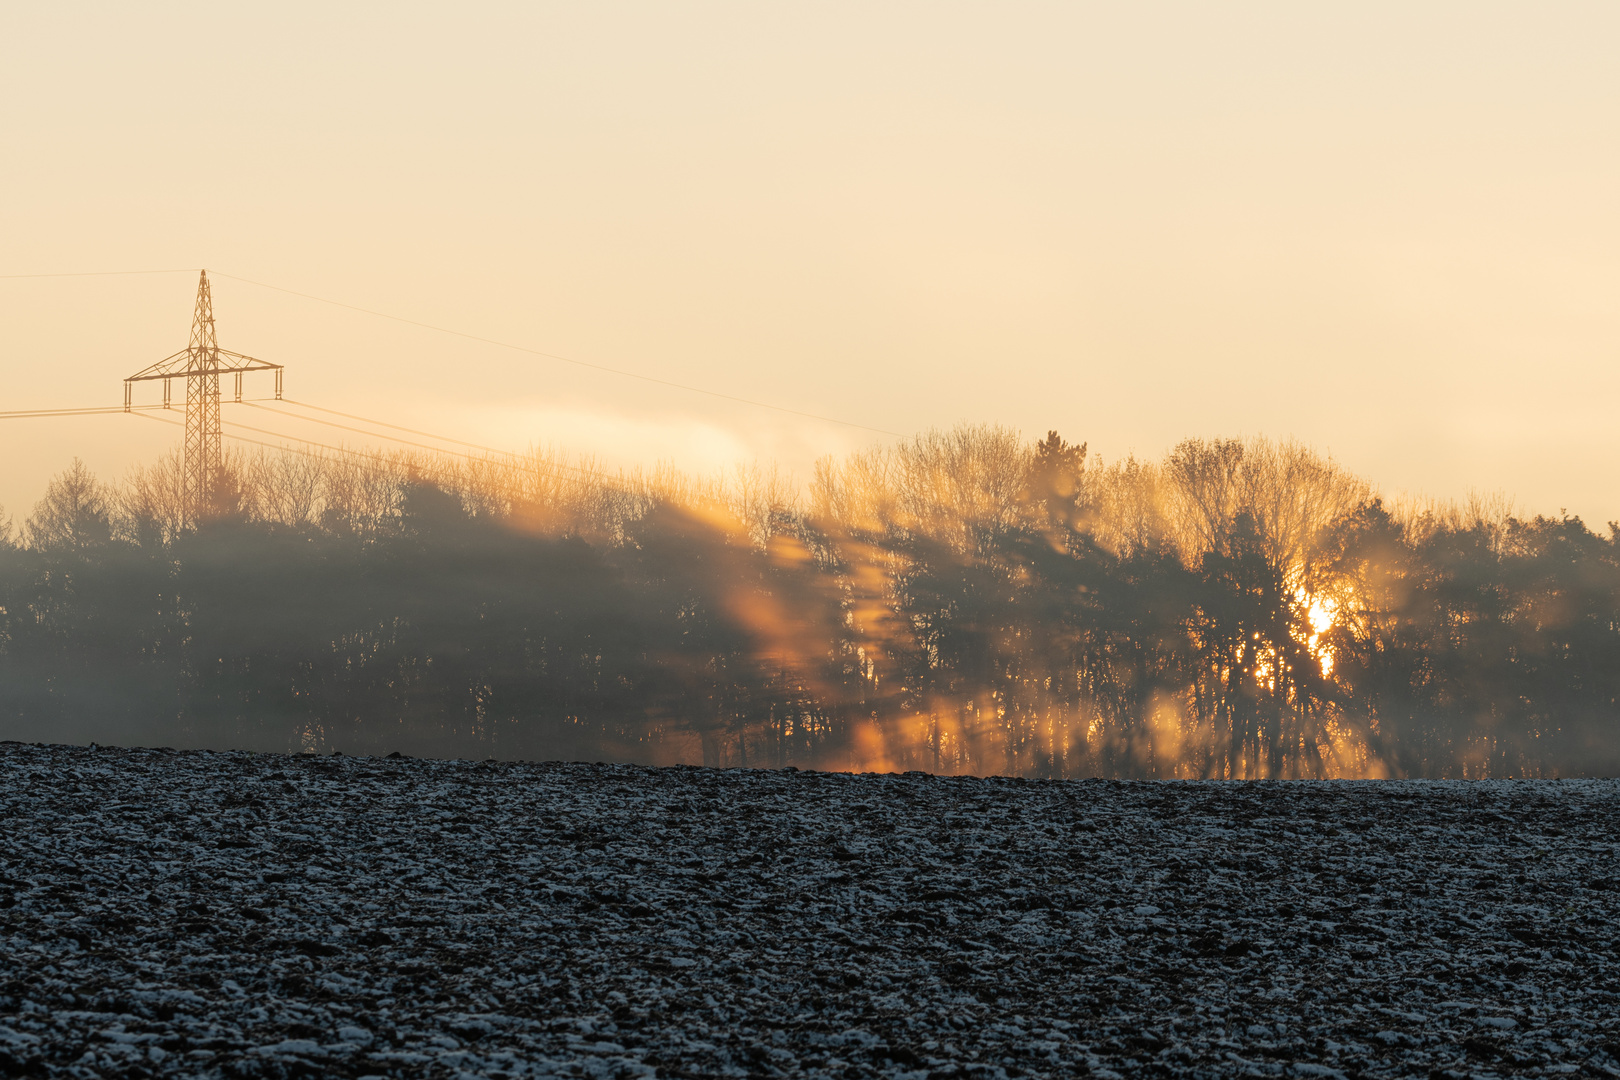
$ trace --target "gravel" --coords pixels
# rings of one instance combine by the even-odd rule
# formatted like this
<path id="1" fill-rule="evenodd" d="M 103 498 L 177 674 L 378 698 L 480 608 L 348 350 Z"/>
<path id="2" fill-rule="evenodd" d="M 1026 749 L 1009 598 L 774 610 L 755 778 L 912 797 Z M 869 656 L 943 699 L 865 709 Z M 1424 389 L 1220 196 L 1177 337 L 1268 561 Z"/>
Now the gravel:
<path id="1" fill-rule="evenodd" d="M 1609 781 L 1190 783 L 1061 782 L 570 764 L 489 763 L 4 745 L 0 761 L 0 1074 L 51 1076 L 894 1076 L 1620 1076 L 1617 843 L 1620 783 Z"/>

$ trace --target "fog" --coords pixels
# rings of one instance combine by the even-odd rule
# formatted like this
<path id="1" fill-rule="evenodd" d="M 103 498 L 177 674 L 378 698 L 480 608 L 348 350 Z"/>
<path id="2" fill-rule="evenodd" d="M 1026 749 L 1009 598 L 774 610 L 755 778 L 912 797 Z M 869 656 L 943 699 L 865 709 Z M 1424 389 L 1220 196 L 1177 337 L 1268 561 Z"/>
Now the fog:
<path id="1" fill-rule="evenodd" d="M 299 751 L 991 774 L 1202 778 L 1538 776 L 1613 773 L 1620 764 L 1620 551 L 1576 518 L 1517 517 L 1502 500 L 1455 505 L 1384 501 L 1370 483 L 1301 445 L 1263 440 L 1186 440 L 1161 460 L 1098 461 L 1054 433 L 1036 445 L 995 427 L 964 427 L 820 463 L 807 485 L 755 466 L 704 481 L 670 471 L 605 473 L 543 453 L 491 459 L 367 454 L 232 456 L 217 507 L 198 529 L 181 526 L 177 459 L 165 458 L 108 485 L 74 461 L 35 508 L 9 525 L 0 558 L 0 738 Z"/>

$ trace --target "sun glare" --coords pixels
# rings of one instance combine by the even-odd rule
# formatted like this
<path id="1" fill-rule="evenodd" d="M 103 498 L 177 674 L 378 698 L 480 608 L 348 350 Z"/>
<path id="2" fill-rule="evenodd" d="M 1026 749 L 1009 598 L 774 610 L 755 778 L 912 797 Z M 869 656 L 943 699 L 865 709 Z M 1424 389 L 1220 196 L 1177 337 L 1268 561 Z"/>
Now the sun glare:
<path id="1" fill-rule="evenodd" d="M 1322 640 L 1323 635 L 1333 626 L 1339 604 L 1327 597 L 1309 597 L 1302 589 L 1298 595 L 1301 603 L 1305 604 L 1310 633 L 1305 643 L 1308 651 L 1320 662 L 1324 676 L 1332 673 L 1333 661 L 1331 651 Z"/>

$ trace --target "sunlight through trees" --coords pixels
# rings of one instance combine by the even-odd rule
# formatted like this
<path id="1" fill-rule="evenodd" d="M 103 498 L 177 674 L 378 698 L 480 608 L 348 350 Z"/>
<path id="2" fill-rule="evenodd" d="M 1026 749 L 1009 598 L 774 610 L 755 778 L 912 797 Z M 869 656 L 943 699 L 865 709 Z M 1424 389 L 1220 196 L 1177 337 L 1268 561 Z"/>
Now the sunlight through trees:
<path id="1" fill-rule="evenodd" d="M 1620 552 L 1576 518 L 1516 518 L 1504 505 L 1390 507 L 1363 481 L 1300 445 L 1256 439 L 1183 442 L 1162 461 L 1099 461 L 1054 434 L 1032 447 L 1005 429 L 965 427 L 821 463 L 805 490 L 773 471 L 747 467 L 711 482 L 666 472 L 616 475 L 547 454 L 481 460 L 369 454 L 235 456 L 214 517 L 199 530 L 181 529 L 178 463 L 166 458 L 106 487 L 75 461 L 0 550 L 0 732 L 11 738 L 426 754 L 1017 774 L 1042 777 L 1244 777 L 1556 775 L 1614 769 L 1620 669 Z"/>

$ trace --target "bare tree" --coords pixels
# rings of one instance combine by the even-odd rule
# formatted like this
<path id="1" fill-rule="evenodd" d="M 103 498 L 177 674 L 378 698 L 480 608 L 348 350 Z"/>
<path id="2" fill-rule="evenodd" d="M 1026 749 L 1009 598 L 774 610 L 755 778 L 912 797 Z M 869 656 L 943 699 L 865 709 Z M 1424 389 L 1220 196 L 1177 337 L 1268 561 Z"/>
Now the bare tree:
<path id="1" fill-rule="evenodd" d="M 252 512 L 255 519 L 292 527 L 306 527 L 319 521 L 324 504 L 330 460 L 322 455 L 284 452 L 274 454 L 262 453 L 250 462 L 245 471 L 249 478 Z"/>
<path id="2" fill-rule="evenodd" d="M 36 505 L 26 525 L 30 544 L 36 548 L 80 550 L 107 543 L 112 535 L 112 496 L 107 487 L 98 481 L 79 458 L 75 458 L 68 469 L 51 480 L 42 499 Z"/>

